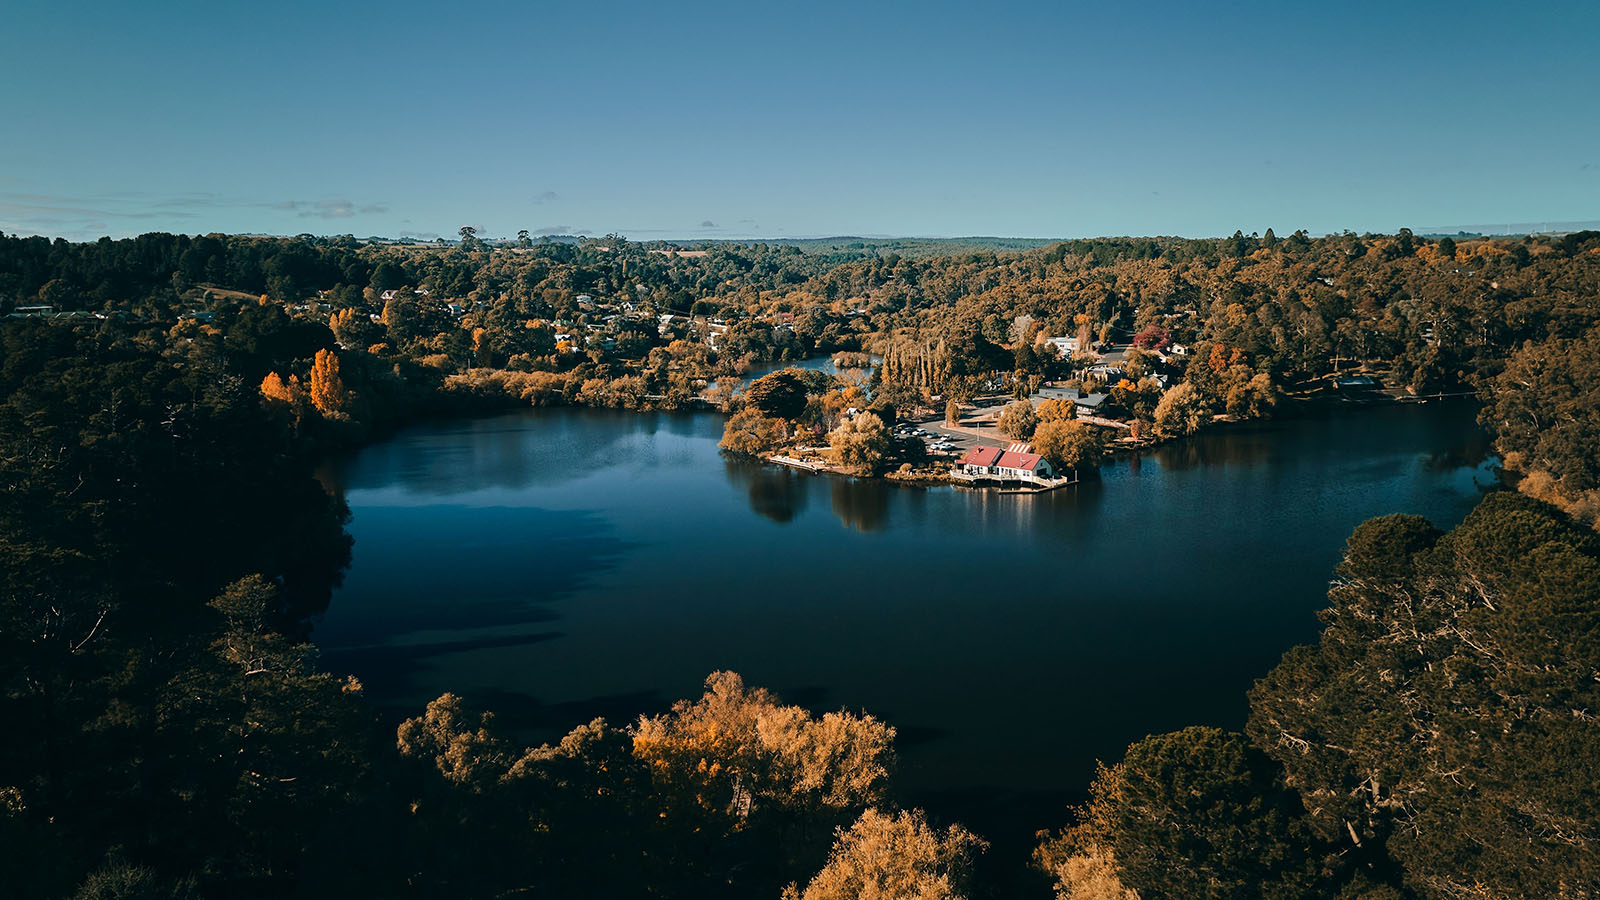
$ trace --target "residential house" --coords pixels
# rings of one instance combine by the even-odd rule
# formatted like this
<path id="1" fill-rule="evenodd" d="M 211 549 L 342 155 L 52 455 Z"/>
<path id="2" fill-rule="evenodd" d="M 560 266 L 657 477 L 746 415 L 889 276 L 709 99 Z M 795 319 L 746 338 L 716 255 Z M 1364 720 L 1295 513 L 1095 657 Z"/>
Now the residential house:
<path id="1" fill-rule="evenodd" d="M 1079 350 L 1079 341 L 1077 337 L 1052 337 L 1046 339 L 1046 343 L 1054 346 L 1061 358 L 1070 360 Z"/>

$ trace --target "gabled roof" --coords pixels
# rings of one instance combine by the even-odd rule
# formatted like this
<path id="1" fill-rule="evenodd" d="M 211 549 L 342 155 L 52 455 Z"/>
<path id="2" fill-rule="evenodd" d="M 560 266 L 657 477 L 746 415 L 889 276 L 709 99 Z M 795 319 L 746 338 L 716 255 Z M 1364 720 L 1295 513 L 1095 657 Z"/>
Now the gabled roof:
<path id="1" fill-rule="evenodd" d="M 1005 453 L 999 448 L 975 446 L 959 460 L 958 465 L 971 465 L 985 467 L 997 465 L 997 460 Z"/>
<path id="2" fill-rule="evenodd" d="M 958 461 L 958 465 L 970 465 L 982 467 L 996 467 L 1023 470 L 1034 470 L 1042 459 L 1039 455 L 1027 451 L 1027 444 L 1017 443 L 1005 449 L 981 446 L 972 448 Z"/>
<path id="3" fill-rule="evenodd" d="M 1023 470 L 1031 470 L 1037 467 L 1042 458 L 1037 454 L 1007 450 L 1002 453 L 998 461 L 993 464 L 999 467 Z"/>

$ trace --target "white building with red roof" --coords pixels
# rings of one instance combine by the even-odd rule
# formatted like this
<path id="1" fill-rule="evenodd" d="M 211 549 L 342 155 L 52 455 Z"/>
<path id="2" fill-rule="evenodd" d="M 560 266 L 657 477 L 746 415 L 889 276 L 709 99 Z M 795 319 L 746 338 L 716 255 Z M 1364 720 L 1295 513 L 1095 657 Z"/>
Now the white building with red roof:
<path id="1" fill-rule="evenodd" d="M 955 465 L 952 474 L 967 480 L 980 480 L 1046 482 L 1052 481 L 1059 476 L 1047 460 L 1031 451 L 1031 447 L 1024 443 L 1014 443 L 1005 448 L 977 446 L 968 451 Z"/>

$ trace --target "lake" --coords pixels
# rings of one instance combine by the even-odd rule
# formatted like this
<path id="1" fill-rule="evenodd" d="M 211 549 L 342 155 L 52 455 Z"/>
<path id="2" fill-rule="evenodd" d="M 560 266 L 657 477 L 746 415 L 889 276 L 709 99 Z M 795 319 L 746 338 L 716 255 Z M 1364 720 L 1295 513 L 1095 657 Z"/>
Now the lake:
<path id="1" fill-rule="evenodd" d="M 721 416 L 551 409 L 422 424 L 328 466 L 324 476 L 352 507 L 353 562 L 313 634 L 329 669 L 360 676 L 376 705 L 393 715 L 413 714 L 446 690 L 493 711 L 524 740 L 542 742 L 598 715 L 620 724 L 698 695 L 706 673 L 727 668 L 808 708 L 866 710 L 899 729 L 900 785 L 916 801 L 960 810 L 975 827 L 1020 815 L 1029 829 L 1065 821 L 1058 804 L 1084 790 L 1098 760 L 1116 761 L 1131 740 L 1191 724 L 1242 725 L 1246 690 L 1293 644 L 1315 641 L 1330 573 L 1353 526 L 1391 511 L 1425 515 L 1444 529 L 1458 523 L 1497 478 L 1486 440 L 1465 401 L 1333 411 L 1211 433 L 1103 467 L 1100 478 L 1040 496 L 946 487 L 910 488 L 799 472 L 720 456 Z"/>

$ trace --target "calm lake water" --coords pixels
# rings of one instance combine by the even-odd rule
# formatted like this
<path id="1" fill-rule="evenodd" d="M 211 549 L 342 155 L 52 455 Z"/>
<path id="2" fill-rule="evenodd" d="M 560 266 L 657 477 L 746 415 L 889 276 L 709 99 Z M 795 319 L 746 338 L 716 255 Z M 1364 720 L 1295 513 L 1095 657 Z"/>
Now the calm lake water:
<path id="1" fill-rule="evenodd" d="M 1133 739 L 1191 724 L 1242 725 L 1246 690 L 1292 645 L 1315 640 L 1330 572 L 1352 527 L 1390 511 L 1423 514 L 1445 529 L 1460 521 L 1496 477 L 1471 405 L 1464 402 L 1332 412 L 1207 435 L 1144 457 L 1108 464 L 1099 480 L 1035 497 L 955 488 L 907 488 L 821 476 L 727 459 L 716 450 L 722 419 L 714 414 L 638 414 L 583 410 L 538 410 L 418 426 L 330 466 L 327 476 L 353 510 L 354 563 L 313 634 L 330 669 L 359 675 L 376 704 L 409 715 L 446 690 L 492 710 L 529 742 L 550 739 L 597 715 L 621 724 L 698 694 L 707 672 L 727 668 L 814 710 L 867 710 L 899 728 L 900 784 L 916 799 L 1072 796 L 1091 780 L 1096 758 L 1114 762 Z"/>

